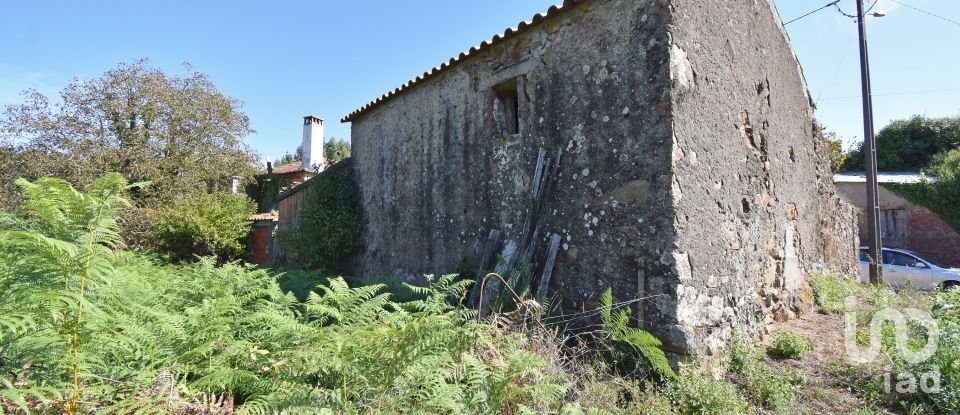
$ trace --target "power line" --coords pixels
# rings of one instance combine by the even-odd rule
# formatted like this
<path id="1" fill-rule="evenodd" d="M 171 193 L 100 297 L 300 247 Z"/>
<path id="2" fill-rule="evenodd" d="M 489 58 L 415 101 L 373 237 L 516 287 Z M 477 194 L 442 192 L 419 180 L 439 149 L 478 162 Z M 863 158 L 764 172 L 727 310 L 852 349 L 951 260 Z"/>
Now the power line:
<path id="1" fill-rule="evenodd" d="M 910 5 L 896 0 L 890 0 L 890 1 L 915 10 L 917 11 L 948 22 L 958 26 L 960 26 L 960 22 L 941 16 L 935 14 L 931 12 L 926 11 Z"/>
<path id="2" fill-rule="evenodd" d="M 788 22 L 784 23 L 784 26 L 788 25 L 809 16 L 829 7 L 834 6 L 838 4 L 840 0 L 836 0 L 822 7 L 803 15 L 792 20 Z"/>
<path id="3" fill-rule="evenodd" d="M 953 88 L 949 89 L 930 90 L 920 91 L 898 92 L 889 93 L 873 94 L 871 95 L 875 97 L 880 96 L 889 96 L 912 95 L 919 95 L 936 93 L 951 92 L 956 92 L 960 91 L 960 88 Z M 859 95 L 857 96 L 838 97 L 828 98 L 823 98 L 824 101 L 838 100 L 849 99 L 858 99 L 863 97 Z"/>
<path id="4" fill-rule="evenodd" d="M 843 52 L 835 70 L 830 85 L 827 89 L 820 91 L 815 102 L 815 105 L 819 105 L 823 96 L 824 92 L 832 91 L 836 83 L 839 78 L 840 72 L 844 65 L 847 59 L 848 53 L 853 40 L 849 39 L 845 43 Z"/>
<path id="5" fill-rule="evenodd" d="M 844 12 L 837 3 L 833 4 L 838 12 L 842 15 L 849 18 L 853 19 L 857 19 L 857 16 L 855 15 Z M 864 16 L 868 14 L 878 5 L 879 0 L 875 0 L 873 4 L 864 12 Z M 859 1 L 861 0 L 856 0 Z"/>

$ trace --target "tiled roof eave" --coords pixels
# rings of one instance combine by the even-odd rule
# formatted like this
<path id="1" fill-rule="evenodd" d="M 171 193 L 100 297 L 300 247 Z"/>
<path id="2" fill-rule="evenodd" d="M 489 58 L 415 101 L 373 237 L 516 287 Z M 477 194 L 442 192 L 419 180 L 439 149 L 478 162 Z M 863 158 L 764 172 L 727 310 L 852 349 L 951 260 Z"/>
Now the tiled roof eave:
<path id="1" fill-rule="evenodd" d="M 544 13 L 539 13 L 533 17 L 531 21 L 521 21 L 516 28 L 507 28 L 502 35 L 495 35 L 491 40 L 482 42 L 479 46 L 475 46 L 444 63 L 426 72 L 414 79 L 370 102 L 341 119 L 342 123 L 352 122 L 355 118 L 405 92 L 416 85 L 442 73 L 488 49 L 514 37 L 543 22 L 567 11 L 580 4 L 588 2 L 590 0 L 566 0 L 560 5 L 553 5 Z"/>

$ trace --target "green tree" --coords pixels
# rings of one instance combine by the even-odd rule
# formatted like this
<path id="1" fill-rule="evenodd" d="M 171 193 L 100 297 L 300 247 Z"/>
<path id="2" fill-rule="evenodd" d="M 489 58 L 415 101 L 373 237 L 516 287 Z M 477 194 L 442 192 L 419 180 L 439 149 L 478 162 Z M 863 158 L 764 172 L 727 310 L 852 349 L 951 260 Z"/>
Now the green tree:
<path id="1" fill-rule="evenodd" d="M 838 138 L 835 132 L 827 132 L 823 134 L 826 141 L 827 141 L 831 168 L 834 173 L 845 170 L 848 154 L 843 151 L 842 144 L 842 140 Z"/>
<path id="2" fill-rule="evenodd" d="M 893 171 L 898 170 L 915 170 L 926 167 L 931 161 L 934 155 L 960 147 L 960 117 L 928 118 L 918 115 L 909 119 L 894 121 L 877 134 L 877 165 L 879 170 Z M 849 152 L 847 164 L 849 169 L 861 170 L 865 169 L 863 150 L 860 146 Z"/>
<path id="3" fill-rule="evenodd" d="M 349 141 L 332 138 L 326 142 L 324 146 L 324 154 L 327 161 L 331 164 L 335 164 L 351 156 L 351 147 Z"/>
<path id="4" fill-rule="evenodd" d="M 293 163 L 298 162 L 302 160 L 302 145 L 299 145 L 293 154 L 286 152 L 283 157 L 281 157 L 276 166 L 280 166 Z"/>
<path id="5" fill-rule="evenodd" d="M 249 176 L 254 172 L 257 156 L 242 140 L 252 131 L 238 100 L 223 95 L 208 77 L 187 67 L 186 75 L 171 76 L 151 66 L 147 60 L 124 63 L 93 79 L 74 79 L 60 93 L 60 102 L 56 103 L 34 89 L 23 92 L 24 103 L 7 107 L 0 119 L 0 182 L 8 184 L 18 177 L 33 179 L 49 176 L 60 177 L 75 185 L 84 185 L 109 172 L 120 172 L 128 181 L 150 181 L 152 185 L 131 195 L 137 205 L 161 206 L 177 196 L 208 190 L 211 184 L 235 175 Z M 1 190 L 0 202 L 9 208 L 19 205 L 15 187 L 7 185 Z"/>

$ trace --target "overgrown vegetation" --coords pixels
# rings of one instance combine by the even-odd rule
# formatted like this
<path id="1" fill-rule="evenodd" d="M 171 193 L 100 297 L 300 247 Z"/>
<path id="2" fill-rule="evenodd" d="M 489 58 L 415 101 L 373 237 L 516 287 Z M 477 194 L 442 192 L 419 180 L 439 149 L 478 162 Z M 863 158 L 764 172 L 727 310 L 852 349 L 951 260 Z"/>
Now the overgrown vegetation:
<path id="1" fill-rule="evenodd" d="M 877 166 L 880 171 L 894 171 L 917 170 L 927 167 L 936 154 L 960 148 L 960 117 L 929 118 L 918 115 L 905 120 L 897 120 L 880 130 L 876 135 L 877 149 Z M 858 145 L 848 153 L 844 168 L 850 170 L 865 170 L 865 165 L 863 149 Z"/>
<path id="2" fill-rule="evenodd" d="M 218 192 L 213 194 L 201 193 L 177 199 L 169 207 L 163 208 L 157 220 L 152 227 L 152 233 L 157 249 L 177 261 L 191 261 L 198 257 L 209 256 L 216 257 L 222 262 L 240 258 L 245 254 L 246 238 L 250 231 L 249 217 L 256 211 L 253 201 L 244 195 Z"/>
<path id="3" fill-rule="evenodd" d="M 278 239 L 289 262 L 301 267 L 324 269 L 330 271 L 337 271 L 341 269 L 341 261 L 357 249 L 363 229 L 363 217 L 359 191 L 355 178 L 352 163 L 349 159 L 329 168 L 309 181 L 303 190 L 306 194 L 298 219 L 298 227 L 279 234 Z"/>
<path id="4" fill-rule="evenodd" d="M 774 335 L 773 343 L 768 352 L 774 356 L 790 359 L 794 359 L 798 360 L 802 358 L 813 349 L 809 341 L 799 333 L 789 332 L 781 332 Z"/>
<path id="5" fill-rule="evenodd" d="M 27 217 L 0 213 L 0 412 L 237 414 L 284 413 L 561 414 L 565 415 L 810 413 L 798 397 L 808 397 L 808 375 L 784 364 L 795 360 L 774 360 L 736 336 L 729 349 L 729 373 L 718 379 L 690 365 L 675 373 L 655 337 L 629 326 L 629 315 L 607 290 L 597 311 L 601 328 L 593 333 L 560 333 L 534 301 L 523 301 L 511 311 L 480 320 L 474 310 L 462 307 L 469 284 L 452 275 L 430 280 L 428 286 L 413 286 L 394 279 L 390 286 L 371 280 L 350 281 L 303 270 L 284 275 L 235 263 L 221 264 L 211 256 L 188 265 L 169 265 L 163 258 L 122 250 L 115 216 L 127 205 L 121 195 L 133 189 L 119 174 L 104 176 L 81 193 L 57 178 L 19 183 L 25 189 Z M 871 408 L 892 408 L 912 413 L 960 411 L 960 377 L 956 357 L 960 355 L 960 289 L 929 297 L 911 290 L 895 293 L 883 287 L 861 288 L 850 280 L 821 275 L 814 279 L 817 303 L 830 309 L 857 312 L 858 339 L 873 316 L 889 307 L 927 309 L 940 326 L 938 348 L 931 359 L 910 363 L 894 340 L 900 328 L 883 327 L 884 360 L 864 367 L 840 360 L 824 370 L 839 384 L 856 394 Z M 885 390 L 882 381 L 884 373 L 936 373 L 941 373 L 941 389 L 911 393 Z M 808 342 L 786 333 L 775 337 L 770 354 L 807 359 Z M 906 329 L 912 351 L 930 331 L 916 323 Z"/>
<path id="6" fill-rule="evenodd" d="M 896 292 L 884 286 L 859 286 L 840 289 L 836 287 L 848 287 L 849 280 L 822 275 L 816 285 L 818 300 L 821 296 L 820 289 L 832 294 L 841 290 L 849 292 L 851 299 L 844 311 L 856 316 L 856 344 L 860 347 L 867 347 L 877 340 L 881 354 L 872 361 L 860 364 L 845 357 L 837 359 L 825 368 L 838 384 L 848 387 L 870 404 L 906 413 L 956 413 L 960 412 L 960 351 L 960 290 L 954 289 L 927 294 L 909 288 Z M 905 326 L 900 326 L 889 320 L 879 320 L 879 339 L 871 339 L 871 326 L 879 315 L 888 316 L 892 313 L 906 315 Z M 908 357 L 924 348 L 930 339 L 936 340 L 932 357 L 915 361 Z M 928 314 L 937 333 L 934 338 L 930 327 L 913 317 Z M 834 302 L 826 302 L 828 308 L 835 309 Z"/>
<path id="7" fill-rule="evenodd" d="M 794 408 L 797 404 L 793 383 L 802 383 L 802 378 L 775 368 L 771 367 L 764 358 L 762 353 L 746 345 L 741 337 L 735 337 L 731 345 L 730 356 L 730 370 L 734 377 L 734 381 L 742 388 L 744 396 L 753 404 L 760 408 L 782 412 L 786 412 Z"/>
<path id="8" fill-rule="evenodd" d="M 257 203 L 257 212 L 263 213 L 272 211 L 276 209 L 279 195 L 283 188 L 290 186 L 291 182 L 290 177 L 276 174 L 263 174 L 255 176 L 253 180 L 249 182 L 245 188 L 245 194 Z"/>
<path id="9" fill-rule="evenodd" d="M 19 205 L 17 189 L 11 185 L 16 178 L 60 177 L 76 186 L 85 186 L 106 172 L 118 172 L 130 181 L 150 181 L 152 185 L 128 196 L 135 205 L 144 208 L 157 208 L 182 195 L 208 191 L 210 183 L 223 184 L 233 175 L 251 177 L 259 157 L 242 141 L 252 130 L 239 101 L 222 94 L 208 77 L 187 67 L 183 75 L 169 75 L 154 67 L 146 59 L 121 64 L 98 77 L 73 79 L 60 93 L 59 99 L 53 100 L 34 90 L 23 91 L 21 104 L 7 106 L 0 120 L 0 207 L 11 211 Z"/>
<path id="10" fill-rule="evenodd" d="M 118 172 L 129 181 L 148 182 L 152 185 L 131 191 L 126 197 L 135 207 L 118 219 L 126 245 L 139 249 L 156 249 L 153 227 L 163 210 L 179 199 L 201 197 L 210 192 L 229 190 L 231 176 L 252 177 L 259 158 L 242 139 L 252 131 L 247 117 L 242 111 L 242 103 L 221 93 L 209 78 L 187 66 L 183 74 L 168 74 L 154 67 L 146 59 L 121 64 L 98 77 L 73 79 L 54 100 L 34 90 L 23 91 L 21 103 L 7 106 L 0 116 L 0 210 L 17 211 L 22 203 L 22 194 L 13 183 L 18 177 L 33 180 L 43 177 L 58 177 L 81 189 L 108 172 Z"/>
<path id="11" fill-rule="evenodd" d="M 612 290 L 608 289 L 602 297 L 601 314 L 603 333 L 601 341 L 605 346 L 613 363 L 627 369 L 631 374 L 646 368 L 651 368 L 661 375 L 675 380 L 677 376 L 671 367 L 661 347 L 661 341 L 646 331 L 629 327 L 629 313 L 624 309 L 614 310 Z"/>
<path id="12" fill-rule="evenodd" d="M 812 276 L 811 281 L 815 294 L 815 302 L 821 312 L 827 314 L 841 314 L 847 310 L 846 301 L 848 297 L 857 293 L 860 288 L 855 280 L 849 278 L 839 277 L 827 274 L 816 274 Z"/>
<path id="13" fill-rule="evenodd" d="M 276 278 L 267 271 L 232 263 L 220 266 L 210 257 L 188 266 L 169 265 L 143 254 L 120 251 L 115 212 L 126 203 L 120 195 L 131 187 L 116 173 L 96 181 L 84 194 L 59 179 L 24 182 L 31 220 L 3 215 L 0 244 L 0 407 L 5 411 L 88 413 L 478 413 L 601 413 L 571 402 L 578 383 L 573 374 L 576 360 L 563 354 L 556 332 L 536 322 L 536 314 L 518 319 L 506 315 L 478 322 L 473 311 L 459 307 L 469 283 L 447 275 L 424 287 L 407 286 L 414 298 L 398 303 L 379 283 L 355 288 L 339 277 L 317 286 L 303 301 L 282 291 Z M 651 339 L 635 340 L 640 332 L 620 327 L 615 338 L 650 354 Z M 604 311 L 614 325 L 619 326 L 621 312 L 609 304 Z"/>

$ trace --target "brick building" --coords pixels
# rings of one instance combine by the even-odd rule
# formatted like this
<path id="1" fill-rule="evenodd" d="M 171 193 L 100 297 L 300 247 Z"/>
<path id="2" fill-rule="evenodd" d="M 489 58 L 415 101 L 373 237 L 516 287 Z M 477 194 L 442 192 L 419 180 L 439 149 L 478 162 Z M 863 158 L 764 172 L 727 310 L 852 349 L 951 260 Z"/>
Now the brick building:
<path id="1" fill-rule="evenodd" d="M 908 249 L 916 252 L 921 256 L 945 266 L 955 267 L 960 266 L 960 234 L 936 214 L 925 207 L 917 205 L 902 197 L 884 186 L 886 184 L 910 184 L 919 183 L 922 179 L 918 172 L 886 172 L 878 174 L 879 189 L 881 237 L 884 246 Z M 861 210 L 866 210 L 866 180 L 863 173 L 842 173 L 834 176 L 835 184 L 840 195 Z M 866 240 L 866 223 L 861 214 L 859 225 L 861 240 Z"/>

